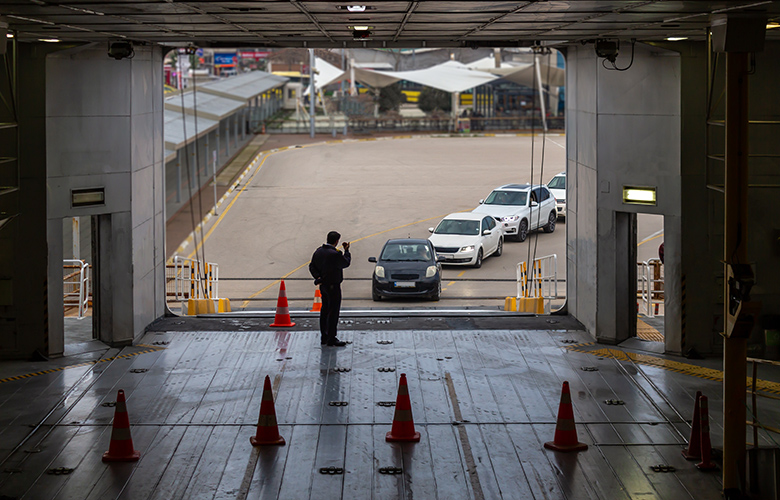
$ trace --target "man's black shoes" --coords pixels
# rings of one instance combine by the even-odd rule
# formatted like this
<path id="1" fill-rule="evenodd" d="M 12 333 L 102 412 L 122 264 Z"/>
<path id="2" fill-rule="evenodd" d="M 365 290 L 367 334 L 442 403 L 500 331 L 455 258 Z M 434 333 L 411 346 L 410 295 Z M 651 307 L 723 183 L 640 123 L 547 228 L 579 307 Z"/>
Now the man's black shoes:
<path id="1" fill-rule="evenodd" d="M 346 346 L 346 342 L 342 341 L 338 339 L 334 339 L 334 340 L 327 343 L 327 346 L 331 346 L 340 347 Z"/>

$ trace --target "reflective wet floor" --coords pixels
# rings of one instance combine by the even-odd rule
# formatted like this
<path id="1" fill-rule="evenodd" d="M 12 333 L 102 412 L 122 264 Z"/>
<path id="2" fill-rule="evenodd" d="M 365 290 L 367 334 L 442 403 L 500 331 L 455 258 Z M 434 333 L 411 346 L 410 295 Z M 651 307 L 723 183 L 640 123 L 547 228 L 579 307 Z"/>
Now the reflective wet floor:
<path id="1" fill-rule="evenodd" d="M 101 360 L 17 379 L 5 378 L 0 385 L 0 497 L 39 499 L 257 499 L 618 499 L 622 498 L 697 499 L 720 498 L 720 472 L 702 472 L 680 454 L 688 440 L 695 391 L 700 390 L 709 397 L 713 446 L 721 446 L 721 384 L 717 379 L 718 360 L 693 361 L 599 345 L 565 319 L 529 322 L 529 329 L 499 328 L 501 320 L 423 319 L 408 325 L 399 319 L 344 320 L 340 337 L 352 343 L 344 347 L 320 347 L 312 318 L 290 329 L 271 331 L 263 319 L 222 320 L 220 331 L 186 331 L 204 325 L 173 318 L 158 322 L 136 346 L 107 350 Z M 132 441 L 141 455 L 138 462 L 106 464 L 100 458 L 109 448 L 118 389 L 126 394 Z M 544 449 L 543 444 L 554 439 L 563 381 L 569 381 L 577 439 L 590 447 L 585 451 L 566 453 Z M 419 443 L 387 443 L 384 438 L 393 424 L 400 374 L 406 374 L 415 430 L 422 434 Z M 266 374 L 271 379 L 279 434 L 287 441 L 285 446 L 253 447 Z M 777 423 L 780 405 L 770 399 L 760 401 L 760 418 Z M 761 387 L 769 394 L 780 390 L 768 371 Z M 491 323 L 493 329 L 474 329 L 479 321 Z"/>

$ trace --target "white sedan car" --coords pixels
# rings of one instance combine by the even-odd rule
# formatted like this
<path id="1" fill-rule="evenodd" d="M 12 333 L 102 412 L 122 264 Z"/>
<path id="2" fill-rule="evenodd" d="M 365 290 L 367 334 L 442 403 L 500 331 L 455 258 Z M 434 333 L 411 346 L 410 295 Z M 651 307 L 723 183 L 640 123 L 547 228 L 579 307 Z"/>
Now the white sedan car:
<path id="1" fill-rule="evenodd" d="M 435 249 L 437 255 L 443 264 L 470 265 L 476 268 L 481 267 L 483 259 L 491 255 L 501 256 L 503 249 L 503 230 L 490 215 L 473 213 L 456 213 L 446 216 L 435 228 L 428 228 L 432 234 L 429 238 Z"/>
<path id="2" fill-rule="evenodd" d="M 553 177 L 547 185 L 548 188 L 555 198 L 558 218 L 565 218 L 566 214 L 566 173 L 563 172 Z"/>

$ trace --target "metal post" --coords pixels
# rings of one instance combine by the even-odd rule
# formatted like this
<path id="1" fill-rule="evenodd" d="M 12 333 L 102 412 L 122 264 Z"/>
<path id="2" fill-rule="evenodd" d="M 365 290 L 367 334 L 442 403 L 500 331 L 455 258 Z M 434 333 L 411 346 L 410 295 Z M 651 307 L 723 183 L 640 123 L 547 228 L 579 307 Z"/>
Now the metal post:
<path id="1" fill-rule="evenodd" d="M 534 61 L 538 85 L 539 91 L 540 106 L 541 110 L 543 129 L 545 131 L 547 131 L 546 109 L 544 94 L 544 90 L 542 82 L 540 64 L 539 60 L 539 56 L 536 52 L 534 55 Z"/>
<path id="2" fill-rule="evenodd" d="M 181 202 L 181 179 L 182 175 L 181 168 L 181 150 L 177 150 L 177 161 L 176 166 L 177 174 L 176 197 L 176 202 L 179 203 Z"/>
<path id="3" fill-rule="evenodd" d="M 728 277 L 729 265 L 747 264 L 747 232 L 748 142 L 748 84 L 749 54 L 744 52 L 726 52 L 726 113 L 725 180 L 724 275 Z M 723 420 L 724 438 L 723 467 L 723 490 L 741 490 L 741 479 L 745 479 L 746 439 L 746 399 L 747 339 L 739 336 L 726 336 L 724 340 Z M 724 332 L 729 312 L 729 284 L 724 279 Z"/>
<path id="4" fill-rule="evenodd" d="M 217 151 L 213 149 L 213 183 L 214 189 L 213 187 L 214 195 L 214 216 L 218 215 L 217 204 Z"/>
<path id="5" fill-rule="evenodd" d="M 310 137 L 315 138 L 315 93 L 314 70 L 315 58 L 313 49 L 309 49 L 309 65 L 310 87 L 309 95 L 310 105 Z"/>
<path id="6" fill-rule="evenodd" d="M 73 259 L 78 260 L 80 259 L 80 242 L 79 217 L 72 217 L 72 245 Z"/>

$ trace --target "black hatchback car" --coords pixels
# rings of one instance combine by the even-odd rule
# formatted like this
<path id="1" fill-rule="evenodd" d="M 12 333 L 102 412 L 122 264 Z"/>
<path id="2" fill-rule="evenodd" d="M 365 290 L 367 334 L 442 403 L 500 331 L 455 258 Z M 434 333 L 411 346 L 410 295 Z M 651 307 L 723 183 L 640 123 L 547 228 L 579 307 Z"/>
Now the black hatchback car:
<path id="1" fill-rule="evenodd" d="M 367 260 L 376 264 L 373 275 L 372 284 L 372 297 L 375 302 L 384 297 L 425 297 L 435 301 L 439 300 L 441 292 L 441 266 L 438 262 L 435 251 L 431 243 L 426 239 L 391 239 L 386 242 L 378 259 L 372 256 Z"/>

